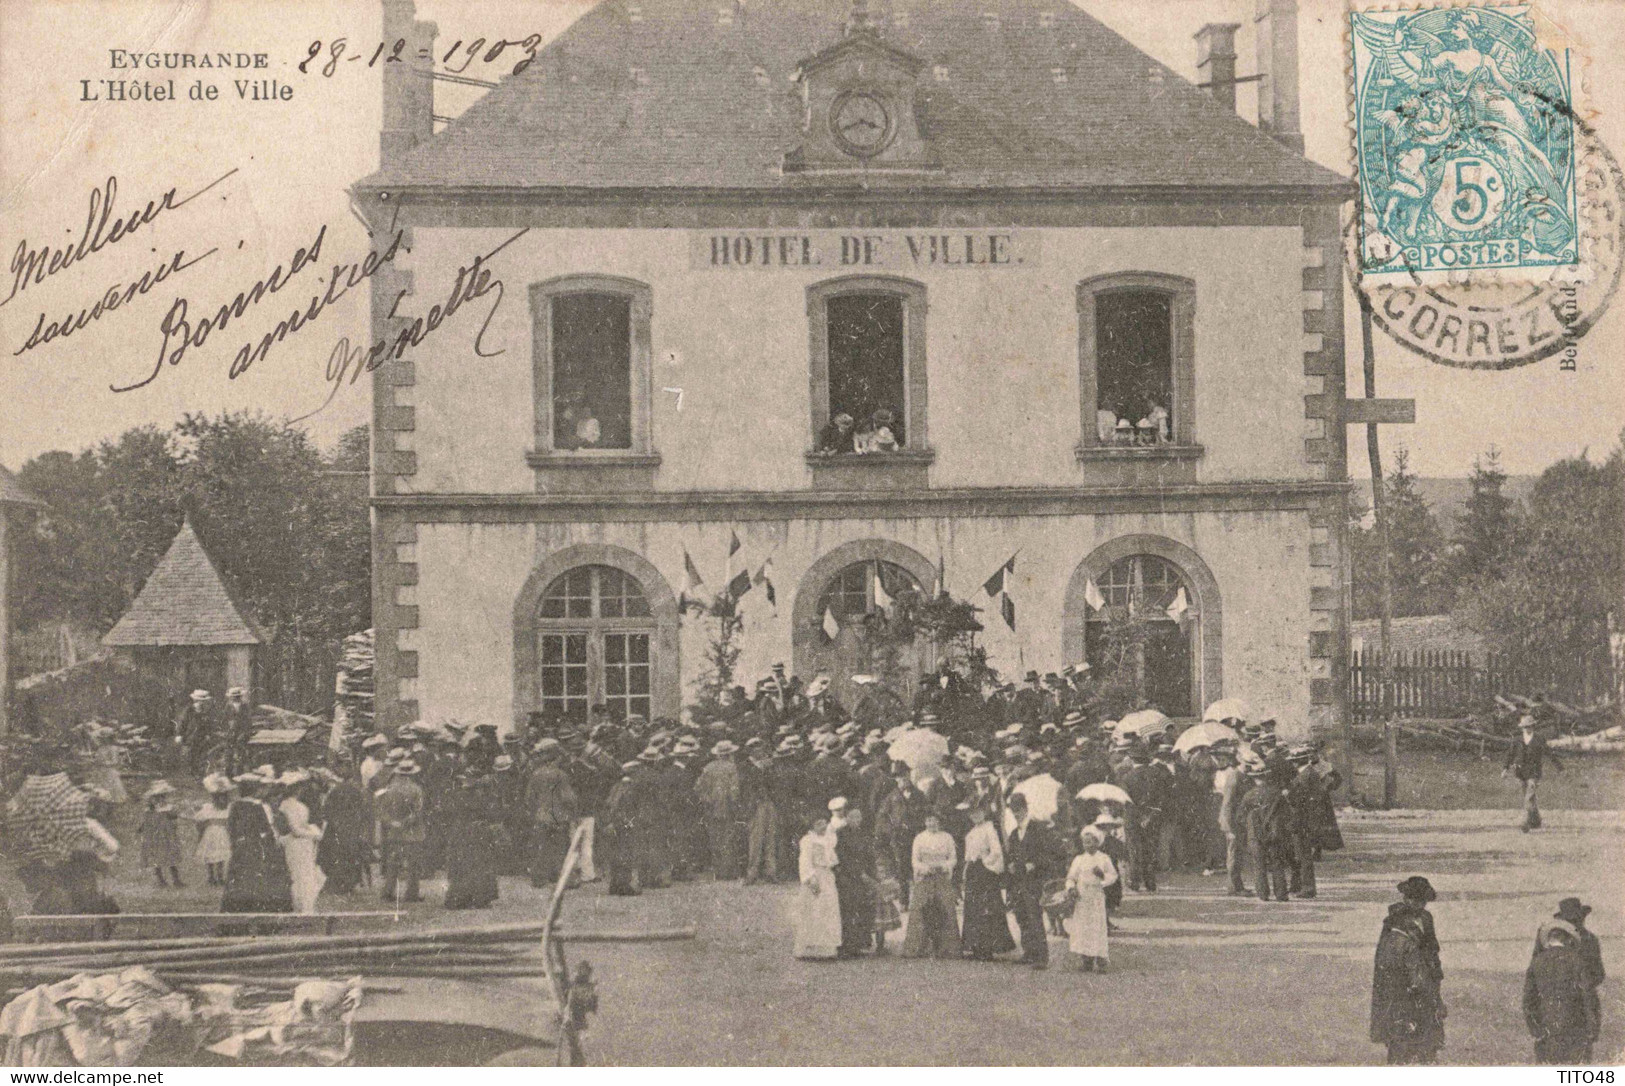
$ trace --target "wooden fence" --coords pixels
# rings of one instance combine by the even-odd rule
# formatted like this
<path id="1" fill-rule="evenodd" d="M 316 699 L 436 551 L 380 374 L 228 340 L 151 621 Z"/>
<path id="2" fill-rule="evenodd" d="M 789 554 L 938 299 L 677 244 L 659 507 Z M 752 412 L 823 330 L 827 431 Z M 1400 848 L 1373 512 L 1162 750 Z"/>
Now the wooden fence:
<path id="1" fill-rule="evenodd" d="M 1392 652 L 1385 683 L 1377 647 L 1352 654 L 1349 672 L 1351 710 L 1357 722 L 1381 719 L 1386 703 L 1395 717 L 1442 719 L 1463 718 L 1493 710 L 1495 696 L 1540 694 L 1573 705 L 1589 705 L 1615 694 L 1617 680 L 1608 654 L 1582 655 L 1557 661 L 1492 654 L 1477 660 L 1467 651 L 1425 650 Z"/>

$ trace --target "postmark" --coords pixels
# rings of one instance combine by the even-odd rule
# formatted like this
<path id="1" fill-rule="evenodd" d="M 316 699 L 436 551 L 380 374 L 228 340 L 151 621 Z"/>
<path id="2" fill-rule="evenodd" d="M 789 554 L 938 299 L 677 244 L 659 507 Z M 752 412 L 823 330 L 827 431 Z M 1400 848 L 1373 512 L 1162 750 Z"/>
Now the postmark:
<path id="1" fill-rule="evenodd" d="M 1625 247 L 1625 172 L 1575 107 L 1569 49 L 1541 48 L 1536 14 L 1528 6 L 1498 8 L 1462 7 L 1350 13 L 1349 45 L 1353 76 L 1351 120 L 1360 193 L 1344 237 L 1348 272 L 1377 326 L 1407 349 L 1439 364 L 1472 369 L 1508 369 L 1557 356 L 1565 370 L 1575 368 L 1580 342 L 1606 311 L 1618 289 Z"/>
<path id="2" fill-rule="evenodd" d="M 1453 271 L 1488 268 L 1543 269 L 1576 264 L 1579 238 L 1572 71 L 1569 50 L 1542 47 L 1529 7 L 1450 6 L 1398 11 L 1350 12 L 1356 161 L 1361 203 L 1360 266 L 1365 275 L 1446 276 Z"/>

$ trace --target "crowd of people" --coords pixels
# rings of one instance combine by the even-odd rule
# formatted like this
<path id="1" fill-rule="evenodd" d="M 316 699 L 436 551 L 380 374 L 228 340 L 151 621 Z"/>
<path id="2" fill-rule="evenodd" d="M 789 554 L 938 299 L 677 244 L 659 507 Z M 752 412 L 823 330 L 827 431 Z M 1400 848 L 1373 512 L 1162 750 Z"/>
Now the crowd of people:
<path id="1" fill-rule="evenodd" d="M 574 834 L 582 837 L 575 878 L 607 881 L 606 893 L 635 896 L 703 875 L 750 884 L 795 881 L 793 955 L 831 960 L 888 954 L 887 934 L 906 928 L 899 954 L 1050 964 L 1050 937 L 1064 937 L 1071 967 L 1106 972 L 1113 915 L 1129 892 L 1156 894 L 1161 874 L 1175 869 L 1223 879 L 1227 892 L 1277 902 L 1317 896 L 1316 862 L 1343 845 L 1331 796 L 1343 783 L 1314 743 L 1282 744 L 1275 725 L 1233 699 L 1213 704 L 1201 723 L 1182 731 L 1154 710 L 1101 720 L 1086 664 L 977 692 L 949 671 L 925 676 L 910 707 L 865 694 L 850 712 L 836 700 L 827 673 L 805 683 L 777 668 L 750 693 L 737 686 L 679 719 L 565 720 L 538 714 L 504 737 L 493 724 L 413 723 L 389 733 L 358 735 L 306 765 L 246 765 L 245 731 L 210 716 L 201 697 L 164 737 L 176 773 L 200 768 L 203 799 L 184 813 L 169 779 L 155 779 L 141 796 L 140 861 L 160 887 L 180 887 L 186 823 L 196 825 L 194 852 L 225 913 L 315 912 L 318 897 L 371 893 L 394 905 L 423 900 L 423 881 L 444 870 L 446 909 L 487 908 L 500 898 L 499 875 L 518 875 L 543 888 L 560 879 Z M 92 722 L 70 744 L 34 743 L 20 780 L 8 780 L 7 843 L 38 914 L 117 911 L 100 878 L 120 845 L 105 825 L 129 798 L 116 761 L 114 730 Z M 1442 971 L 1427 905 L 1434 892 L 1420 877 L 1406 880 L 1379 939 L 1371 1031 L 1395 1062 L 1427 1062 L 1443 1043 Z M 1577 900 L 1541 928 L 1525 987 L 1524 1006 L 1540 1060 L 1568 1062 L 1596 1040 L 1601 960 Z M 1538 775 L 1538 745 L 1526 734 L 1513 768 Z"/>

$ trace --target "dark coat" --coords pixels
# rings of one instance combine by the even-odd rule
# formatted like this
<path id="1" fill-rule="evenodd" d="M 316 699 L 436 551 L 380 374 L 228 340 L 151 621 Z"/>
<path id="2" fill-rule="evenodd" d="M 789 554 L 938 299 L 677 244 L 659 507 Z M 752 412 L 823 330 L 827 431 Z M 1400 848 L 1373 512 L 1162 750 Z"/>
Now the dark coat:
<path id="1" fill-rule="evenodd" d="M 1011 830 L 1006 836 L 1004 852 L 1007 883 L 1013 892 L 1039 893 L 1045 881 L 1064 877 L 1069 858 L 1063 845 L 1052 828 L 1046 823 L 1030 818 L 1021 830 Z"/>
<path id="2" fill-rule="evenodd" d="M 254 800 L 236 800 L 228 810 L 227 829 L 232 849 L 220 911 L 255 913 L 293 912 L 291 881 L 284 854 L 265 806 Z"/>
<path id="3" fill-rule="evenodd" d="M 1369 1038 L 1376 1043 L 1403 1045 L 1418 1051 L 1434 1051 L 1443 1046 L 1445 1010 L 1440 989 L 1442 973 L 1430 915 L 1426 910 L 1404 902 L 1392 904 L 1383 924 L 1375 956 Z"/>
<path id="4" fill-rule="evenodd" d="M 1546 948 L 1535 954 L 1526 972 L 1522 1003 L 1526 1024 L 1532 1037 L 1558 1047 L 1581 1045 L 1595 1040 L 1598 1034 L 1598 1021 L 1588 996 L 1590 992 L 1587 969 L 1581 949 L 1576 946 Z"/>
<path id="5" fill-rule="evenodd" d="M 324 834 L 318 846 L 317 862 L 327 877 L 329 886 L 337 893 L 347 893 L 362 879 L 366 866 L 371 859 L 374 822 L 371 795 L 354 780 L 345 780 L 334 786 L 324 800 Z"/>
<path id="6" fill-rule="evenodd" d="M 1504 765 L 1506 769 L 1512 770 L 1515 777 L 1521 781 L 1538 780 L 1542 777 L 1543 759 L 1550 759 L 1554 767 L 1561 771 L 1562 766 L 1550 752 L 1545 739 L 1537 735 L 1532 740 L 1525 742 L 1520 735 L 1508 752 Z"/>

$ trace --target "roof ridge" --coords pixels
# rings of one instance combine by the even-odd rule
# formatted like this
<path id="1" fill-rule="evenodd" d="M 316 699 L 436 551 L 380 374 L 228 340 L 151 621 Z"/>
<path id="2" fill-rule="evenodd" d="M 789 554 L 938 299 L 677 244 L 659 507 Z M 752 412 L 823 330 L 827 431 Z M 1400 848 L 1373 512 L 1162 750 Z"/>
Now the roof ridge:
<path id="1" fill-rule="evenodd" d="M 249 645 L 262 644 L 264 639 L 243 613 L 187 514 L 167 549 L 143 583 L 127 611 L 102 639 L 104 644 L 114 647 Z"/>

